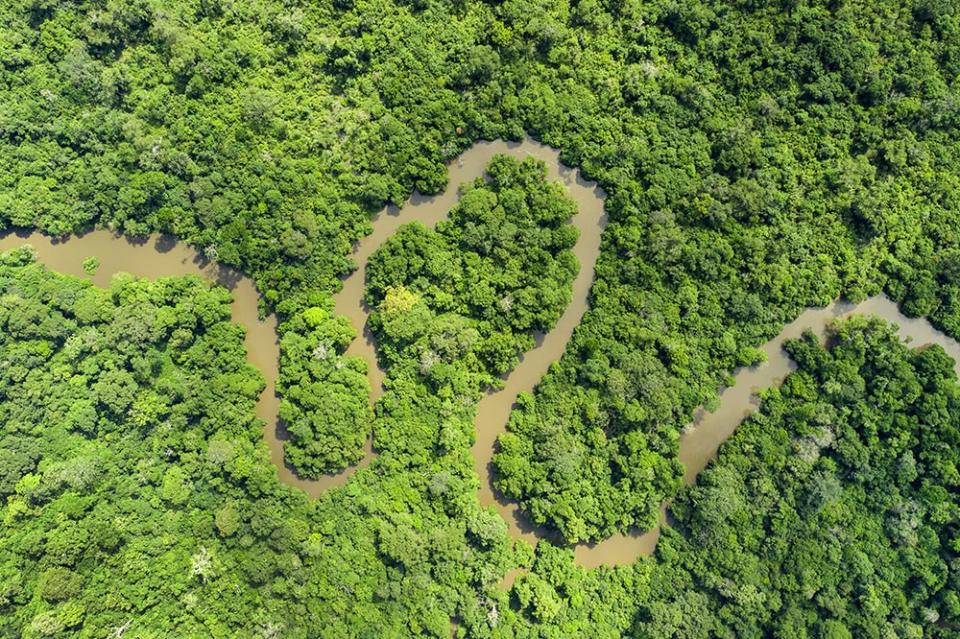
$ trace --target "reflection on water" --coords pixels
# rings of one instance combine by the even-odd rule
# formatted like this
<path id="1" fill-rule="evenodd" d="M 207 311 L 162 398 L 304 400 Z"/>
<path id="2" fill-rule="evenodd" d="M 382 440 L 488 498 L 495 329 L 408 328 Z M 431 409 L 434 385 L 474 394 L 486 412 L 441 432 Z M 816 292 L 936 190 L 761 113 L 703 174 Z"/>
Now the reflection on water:
<path id="1" fill-rule="evenodd" d="M 480 142 L 449 166 L 449 187 L 437 196 L 414 195 L 402 209 L 386 209 L 373 220 L 373 232 L 357 243 L 353 256 L 360 268 L 345 279 L 343 288 L 335 297 L 335 312 L 348 317 L 360 335 L 346 351 L 367 361 L 373 401 L 382 395 L 384 372 L 378 368 L 374 340 L 365 327 L 367 313 L 362 304 L 366 260 L 401 224 L 416 221 L 432 227 L 457 203 L 459 185 L 479 177 L 494 154 L 508 154 L 521 159 L 529 155 L 547 162 L 549 179 L 560 179 L 580 210 L 571 222 L 581 231 L 574 252 L 580 263 L 570 304 L 550 333 L 537 336 L 536 346 L 525 354 L 516 368 L 504 380 L 504 388 L 486 393 L 477 406 L 476 441 L 472 450 L 481 485 L 479 499 L 483 506 L 494 506 L 506 520 L 512 537 L 534 543 L 540 538 L 560 542 L 551 532 L 531 525 L 514 504 L 497 495 L 492 488 L 492 457 L 497 436 L 503 432 L 518 393 L 531 391 L 553 362 L 559 359 L 587 307 L 602 231 L 606 224 L 602 190 L 559 162 L 558 152 L 528 138 L 520 143 Z M 369 464 L 375 455 L 368 441 L 365 458 L 358 466 L 315 480 L 300 479 L 283 462 L 282 443 L 288 436 L 277 424 L 278 403 L 274 390 L 279 358 L 274 315 L 261 320 L 258 315 L 259 296 L 252 281 L 233 269 L 216 265 L 168 235 L 131 240 L 101 230 L 61 240 L 34 233 L 12 232 L 0 237 L 0 251 L 28 243 L 35 248 L 39 260 L 55 271 L 90 279 L 99 286 L 108 286 L 113 274 L 121 271 L 148 278 L 192 274 L 202 276 L 226 286 L 233 293 L 232 319 L 246 328 L 245 343 L 251 363 L 262 371 L 268 385 L 257 403 L 256 414 L 266 422 L 264 435 L 281 481 L 315 496 L 327 488 L 345 483 L 356 469 Z M 718 409 L 710 414 L 702 411 L 681 436 L 679 457 L 685 468 L 684 482 L 692 484 L 723 442 L 755 407 L 755 391 L 778 383 L 795 367 L 782 348 L 783 341 L 800 335 L 806 328 L 822 335 L 830 320 L 855 313 L 872 314 L 899 324 L 901 336 L 916 345 L 939 343 L 959 363 L 960 344 L 936 331 L 926 320 L 906 318 L 889 299 L 879 296 L 855 306 L 838 302 L 824 309 L 808 309 L 763 347 L 768 360 L 759 366 L 739 369 L 735 374 L 735 384 L 721 393 Z M 614 536 L 598 543 L 575 546 L 576 562 L 585 567 L 628 564 L 653 551 L 660 534 L 659 529 Z M 82 270 L 81 262 L 92 255 L 102 262 L 96 275 L 91 277 Z M 666 515 L 666 506 L 661 508 L 661 522 Z M 515 571 L 505 581 L 512 581 Z"/>

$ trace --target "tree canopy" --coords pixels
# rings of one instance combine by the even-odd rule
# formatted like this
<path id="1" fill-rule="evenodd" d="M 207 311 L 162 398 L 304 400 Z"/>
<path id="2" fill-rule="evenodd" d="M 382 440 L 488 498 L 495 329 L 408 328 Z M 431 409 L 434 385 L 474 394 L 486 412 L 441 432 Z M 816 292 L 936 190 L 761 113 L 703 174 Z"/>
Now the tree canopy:
<path id="1" fill-rule="evenodd" d="M 711 404 L 733 368 L 757 361 L 757 347 L 807 306 L 887 292 L 905 310 L 960 338 L 960 118 L 960 11 L 948 0 L 502 0 L 284 0 L 8 0 L 0 10 L 0 228 L 29 227 L 59 235 L 99 226 L 134 235 L 165 230 L 252 276 L 280 320 L 282 412 L 294 437 L 286 457 L 310 476 L 352 464 L 371 430 L 381 454 L 375 466 L 313 503 L 275 482 L 252 407 L 263 380 L 245 362 L 239 330 L 228 323 L 227 292 L 187 278 L 146 282 L 118 275 L 109 291 L 46 272 L 20 250 L 0 262 L 0 465 L 0 636 L 197 636 L 232 637 L 448 636 L 452 617 L 470 637 L 956 636 L 955 383 L 939 351 L 907 352 L 882 326 L 851 324 L 825 349 L 803 340 L 792 347 L 801 369 L 730 442 L 696 488 L 680 491 L 677 437 L 697 406 Z M 573 269 L 566 206 L 533 165 L 494 167 L 491 182 L 473 185 L 447 225 L 403 229 L 371 264 L 370 291 L 389 388 L 375 411 L 369 411 L 363 363 L 342 356 L 350 332 L 329 303 L 374 210 L 446 186 L 445 163 L 477 140 L 526 134 L 560 149 L 562 159 L 604 188 L 609 218 L 588 311 L 563 356 L 513 414 L 496 460 L 499 487 L 534 520 L 572 540 L 595 540 L 654 521 L 659 503 L 673 497 L 677 530 L 667 530 L 656 557 L 627 568 L 579 571 L 566 547 L 512 544 L 495 513 L 479 508 L 469 450 L 477 397 L 558 316 Z M 495 586 L 508 569 L 530 568 L 506 594 Z M 524 190 L 497 181 L 497 172 L 525 182 Z"/>
<path id="2" fill-rule="evenodd" d="M 566 222 L 577 213 L 576 204 L 565 195 L 562 185 L 546 181 L 546 166 L 532 157 L 520 162 L 506 156 L 496 156 L 486 168 L 487 177 L 463 186 L 460 201 L 435 231 L 418 224 L 405 225 L 371 256 L 368 264 L 365 300 L 374 310 L 369 321 L 380 339 L 377 349 L 389 367 L 404 355 L 398 353 L 423 333 L 435 314 L 439 323 L 462 324 L 458 334 L 449 333 L 418 354 L 425 369 L 431 369 L 434 362 L 465 359 L 468 353 L 477 359 L 482 371 L 497 377 L 511 370 L 522 353 L 534 346 L 534 333 L 549 331 L 571 299 L 570 285 L 579 267 L 571 250 L 577 241 L 578 231 Z"/>
<path id="3" fill-rule="evenodd" d="M 957 488 L 960 483 L 960 394 L 953 363 L 937 345 L 911 352 L 879 319 L 854 318 L 837 326 L 827 349 L 809 334 L 787 346 L 799 367 L 784 384 L 765 393 L 760 411 L 743 424 L 692 488 L 685 490 L 671 508 L 675 523 L 660 543 L 651 600 L 640 605 L 635 632 L 640 637 L 782 636 L 787 637 L 953 637 L 960 626 L 960 505 Z"/>

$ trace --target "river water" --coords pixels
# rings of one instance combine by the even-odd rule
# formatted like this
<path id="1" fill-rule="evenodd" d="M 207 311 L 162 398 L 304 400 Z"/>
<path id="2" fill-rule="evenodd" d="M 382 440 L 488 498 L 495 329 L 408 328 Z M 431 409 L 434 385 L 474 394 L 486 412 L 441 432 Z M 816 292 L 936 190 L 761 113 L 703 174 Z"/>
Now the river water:
<path id="1" fill-rule="evenodd" d="M 358 242 L 352 255 L 359 268 L 345 280 L 343 289 L 335 296 L 335 313 L 348 317 L 358 332 L 364 330 L 368 310 L 362 304 L 366 263 L 371 254 L 403 224 L 416 221 L 431 227 L 445 218 L 459 199 L 459 186 L 482 176 L 489 161 L 497 154 L 509 155 L 519 159 L 533 156 L 546 162 L 548 180 L 560 180 L 579 209 L 570 222 L 579 230 L 579 238 L 573 250 L 581 268 L 574 280 L 571 301 L 552 330 L 536 336 L 535 347 L 524 354 L 519 364 L 505 377 L 503 389 L 486 393 L 477 406 L 476 441 L 472 449 L 476 471 L 481 479 L 480 501 L 482 506 L 495 506 L 510 525 L 514 537 L 533 542 L 548 532 L 530 526 L 514 504 L 497 496 L 492 487 L 492 456 L 497 437 L 503 432 L 517 395 L 532 390 L 553 362 L 559 359 L 588 306 L 589 292 L 594 276 L 594 266 L 599 255 L 601 236 L 607 220 L 603 206 L 605 195 L 596 183 L 585 180 L 577 170 L 561 165 L 558 151 L 528 138 L 521 143 L 498 141 L 477 143 L 449 165 L 448 189 L 435 196 L 414 195 L 401 209 L 386 209 L 373 220 L 373 232 Z M 346 353 L 369 361 L 368 374 L 374 400 L 381 395 L 384 372 L 376 366 L 376 353 L 374 338 L 366 331 L 348 347 Z"/>
<path id="2" fill-rule="evenodd" d="M 521 158 L 531 155 L 547 162 L 549 179 L 562 181 L 580 209 L 572 221 L 581 234 L 574 251 L 581 268 L 573 284 L 572 300 L 553 330 L 537 337 L 536 345 L 504 380 L 504 388 L 486 393 L 477 406 L 476 441 L 472 450 L 481 485 L 479 499 L 483 506 L 494 506 L 506 520 L 512 537 L 534 543 L 541 538 L 556 539 L 548 531 L 531 525 L 514 504 L 497 495 L 492 487 L 492 459 L 496 438 L 503 432 L 518 393 L 531 391 L 553 362 L 559 359 L 589 303 L 589 293 L 605 221 L 603 191 L 575 170 L 561 165 L 557 151 L 527 138 L 522 142 L 478 142 L 449 166 L 449 187 L 437 196 L 414 195 L 401 209 L 387 208 L 373 219 L 373 232 L 356 244 L 353 256 L 359 268 L 344 280 L 344 287 L 335 297 L 335 312 L 349 318 L 359 335 L 345 353 L 367 359 L 373 402 L 382 395 L 384 371 L 378 369 L 374 341 L 365 326 L 367 312 L 362 303 L 366 261 L 379 245 L 405 223 L 417 221 L 431 227 L 444 218 L 457 201 L 459 185 L 479 177 L 490 158 L 499 153 Z M 278 402 L 274 390 L 279 358 L 275 317 L 258 318 L 258 294 L 252 281 L 233 269 L 208 262 L 191 249 L 168 236 L 151 236 L 138 242 L 101 230 L 63 240 L 55 240 L 41 234 L 13 232 L 0 236 L 0 251 L 27 243 L 33 245 L 39 260 L 55 271 L 90 279 L 99 286 L 108 286 L 113 273 L 122 271 L 146 278 L 194 274 L 222 284 L 233 293 L 232 319 L 246 328 L 245 343 L 251 363 L 262 371 L 268 385 L 257 403 L 256 414 L 265 421 L 264 436 L 281 481 L 315 496 L 331 487 L 345 483 L 356 469 L 369 464 L 375 456 L 369 442 L 364 460 L 353 468 L 315 480 L 300 479 L 283 461 L 282 445 L 286 436 L 277 423 Z M 879 296 L 855 306 L 839 302 L 824 309 L 808 309 L 763 347 L 768 359 L 764 364 L 735 371 L 735 385 L 722 391 L 718 409 L 710 414 L 701 411 L 681 436 L 679 457 L 686 469 L 684 480 L 689 485 L 715 454 L 719 446 L 756 407 L 756 391 L 779 383 L 795 366 L 782 349 L 783 341 L 810 329 L 822 336 L 832 319 L 856 313 L 873 314 L 900 325 L 900 335 L 916 346 L 937 342 L 959 363 L 960 344 L 936 331 L 926 320 L 906 318 L 889 299 Z M 596 544 L 581 544 L 574 547 L 576 562 L 583 567 L 629 564 L 654 550 L 660 529 L 617 535 Z M 83 272 L 81 262 L 89 256 L 97 256 L 102 264 L 93 278 Z"/>
<path id="3" fill-rule="evenodd" d="M 738 368 L 734 374 L 735 384 L 721 391 L 718 409 L 713 412 L 698 410 L 694 420 L 681 434 L 678 458 L 685 467 L 684 485 L 694 484 L 697 476 L 715 456 L 720 445 L 733 434 L 739 424 L 757 408 L 757 392 L 779 384 L 796 366 L 783 349 L 784 341 L 800 337 L 807 328 L 823 340 L 830 323 L 836 319 L 858 314 L 873 315 L 897 324 L 899 336 L 914 348 L 937 343 L 954 359 L 956 372 L 960 377 L 960 344 L 937 330 L 925 319 L 905 317 L 893 301 L 882 294 L 855 305 L 840 300 L 827 307 L 807 309 L 774 338 L 762 346 L 768 360 L 758 366 Z M 596 544 L 583 544 L 575 547 L 575 556 L 578 564 L 584 567 L 632 564 L 639 556 L 652 554 L 660 535 L 660 526 L 645 532 L 635 531 L 625 535 L 616 535 Z M 665 519 L 665 505 L 661 510 L 661 525 Z"/>

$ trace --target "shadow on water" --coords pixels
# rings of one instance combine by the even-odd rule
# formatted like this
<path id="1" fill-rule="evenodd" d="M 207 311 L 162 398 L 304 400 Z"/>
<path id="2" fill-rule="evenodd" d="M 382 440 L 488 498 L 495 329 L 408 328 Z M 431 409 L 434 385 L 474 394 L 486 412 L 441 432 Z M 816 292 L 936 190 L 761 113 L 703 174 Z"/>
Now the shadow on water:
<path id="1" fill-rule="evenodd" d="M 174 249 L 177 243 L 176 237 L 168 234 L 157 236 L 154 245 L 155 250 L 160 253 L 168 253 Z"/>

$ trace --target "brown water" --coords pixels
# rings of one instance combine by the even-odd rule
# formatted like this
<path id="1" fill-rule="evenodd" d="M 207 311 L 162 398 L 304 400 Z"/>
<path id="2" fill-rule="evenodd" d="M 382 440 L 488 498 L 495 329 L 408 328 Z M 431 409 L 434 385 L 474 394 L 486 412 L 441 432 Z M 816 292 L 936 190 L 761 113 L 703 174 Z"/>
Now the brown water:
<path id="1" fill-rule="evenodd" d="M 401 210 L 386 209 L 373 220 L 373 232 L 358 242 L 352 256 L 360 267 L 344 281 L 344 287 L 335 297 L 335 312 L 349 318 L 355 329 L 365 332 L 349 346 L 346 353 L 369 361 L 368 374 L 374 400 L 381 395 L 384 372 L 376 366 L 376 352 L 374 338 L 364 329 L 368 310 L 362 303 L 367 261 L 371 254 L 403 224 L 416 221 L 431 227 L 445 218 L 459 199 L 459 186 L 484 175 L 484 169 L 495 155 L 502 154 L 521 159 L 532 156 L 545 161 L 549 180 L 559 180 L 579 208 L 571 222 L 581 233 L 573 251 L 581 266 L 573 284 L 572 299 L 555 326 L 548 334 L 537 334 L 535 347 L 523 355 L 521 361 L 504 380 L 504 388 L 486 394 L 478 404 L 476 422 L 476 440 L 473 449 L 476 470 L 481 480 L 480 501 L 483 506 L 495 505 L 510 526 L 515 538 L 522 538 L 533 543 L 547 532 L 528 526 L 514 504 L 498 498 L 492 488 L 492 456 L 496 439 L 503 432 L 517 395 L 532 390 L 553 362 L 559 359 L 588 305 L 589 292 L 594 276 L 594 266 L 600 251 L 600 238 L 607 219 L 603 206 L 605 195 L 596 183 L 585 180 L 578 171 L 562 165 L 556 150 L 528 138 L 520 143 L 498 141 L 477 143 L 449 165 L 448 189 L 436 196 L 414 195 Z"/>
<path id="2" fill-rule="evenodd" d="M 899 336 L 914 347 L 937 343 L 954 359 L 955 369 L 960 377 L 960 344 L 937 330 L 925 319 L 909 318 L 901 314 L 896 304 L 882 294 L 855 305 L 840 301 L 825 308 L 808 309 L 762 347 L 768 360 L 757 366 L 740 368 L 734 373 L 735 384 L 721 391 L 718 409 L 711 413 L 699 410 L 693 422 L 681 433 L 679 459 L 685 468 L 684 485 L 694 484 L 697 476 L 715 456 L 719 447 L 757 407 L 757 392 L 779 384 L 796 366 L 783 349 L 784 341 L 798 337 L 808 328 L 823 340 L 828 325 L 835 319 L 857 314 L 872 315 L 897 324 Z M 639 556 L 652 554 L 660 535 L 660 526 L 648 531 L 614 536 L 596 544 L 576 546 L 575 553 L 577 563 L 585 567 L 632 564 Z M 665 519 L 666 505 L 661 508 L 661 526 Z"/>
<path id="3" fill-rule="evenodd" d="M 528 139 L 521 143 L 479 142 L 450 165 L 449 188 L 442 194 L 429 197 L 415 194 L 402 210 L 386 209 L 373 220 L 373 233 L 359 241 L 353 254 L 360 268 L 344 280 L 343 290 L 335 296 L 335 312 L 347 316 L 361 335 L 348 347 L 347 354 L 367 359 L 373 401 L 382 395 L 383 371 L 376 366 L 375 344 L 365 328 L 366 310 L 362 305 L 366 260 L 402 224 L 416 220 L 431 227 L 457 203 L 459 185 L 482 175 L 485 165 L 499 152 L 521 158 L 531 155 L 546 161 L 550 179 L 561 179 L 580 210 L 573 220 L 581 235 L 574 250 L 581 267 L 573 285 L 572 301 L 550 334 L 538 335 L 535 346 L 504 381 L 503 389 L 487 393 L 478 405 L 473 452 L 476 470 L 481 480 L 480 504 L 495 506 L 507 522 L 512 536 L 533 543 L 545 538 L 557 541 L 550 532 L 531 525 L 513 504 L 496 495 L 492 488 L 492 457 L 496 439 L 504 430 L 517 394 L 531 391 L 561 353 L 587 307 L 602 231 L 606 223 L 602 190 L 559 162 L 557 151 Z M 258 314 L 259 296 L 252 282 L 237 271 L 208 262 L 191 249 L 167 236 L 152 236 L 139 242 L 101 230 L 61 241 L 36 233 L 9 233 L 0 237 L 0 251 L 28 243 L 36 249 L 38 259 L 54 270 L 89 279 L 99 286 L 108 286 L 113 274 L 121 271 L 148 278 L 193 274 L 221 283 L 233 293 L 232 319 L 246 328 L 245 343 L 251 363 L 262 371 L 268 385 L 257 403 L 256 414 L 265 421 L 264 436 L 281 481 L 315 496 L 330 487 L 345 483 L 357 468 L 369 464 L 374 455 L 369 442 L 366 456 L 358 466 L 315 480 L 301 480 L 283 462 L 282 444 L 286 435 L 277 426 L 278 402 L 273 391 L 279 358 L 274 315 L 261 320 Z M 768 361 L 758 366 L 736 370 L 735 384 L 721 393 L 718 411 L 699 414 L 681 436 L 679 457 L 686 469 L 684 481 L 690 485 L 715 454 L 719 446 L 756 407 L 756 391 L 779 383 L 795 367 L 781 345 L 809 328 L 821 336 L 830 320 L 855 313 L 872 314 L 900 325 L 900 335 L 917 346 L 936 342 L 960 363 L 960 344 L 936 331 L 926 320 L 906 318 L 889 299 L 879 296 L 856 306 L 838 302 L 825 309 L 808 309 L 763 347 Z M 614 536 L 596 544 L 581 544 L 574 547 L 576 562 L 583 567 L 629 564 L 654 551 L 660 529 Z M 84 273 L 80 263 L 89 256 L 97 256 L 102 264 L 93 278 Z"/>

